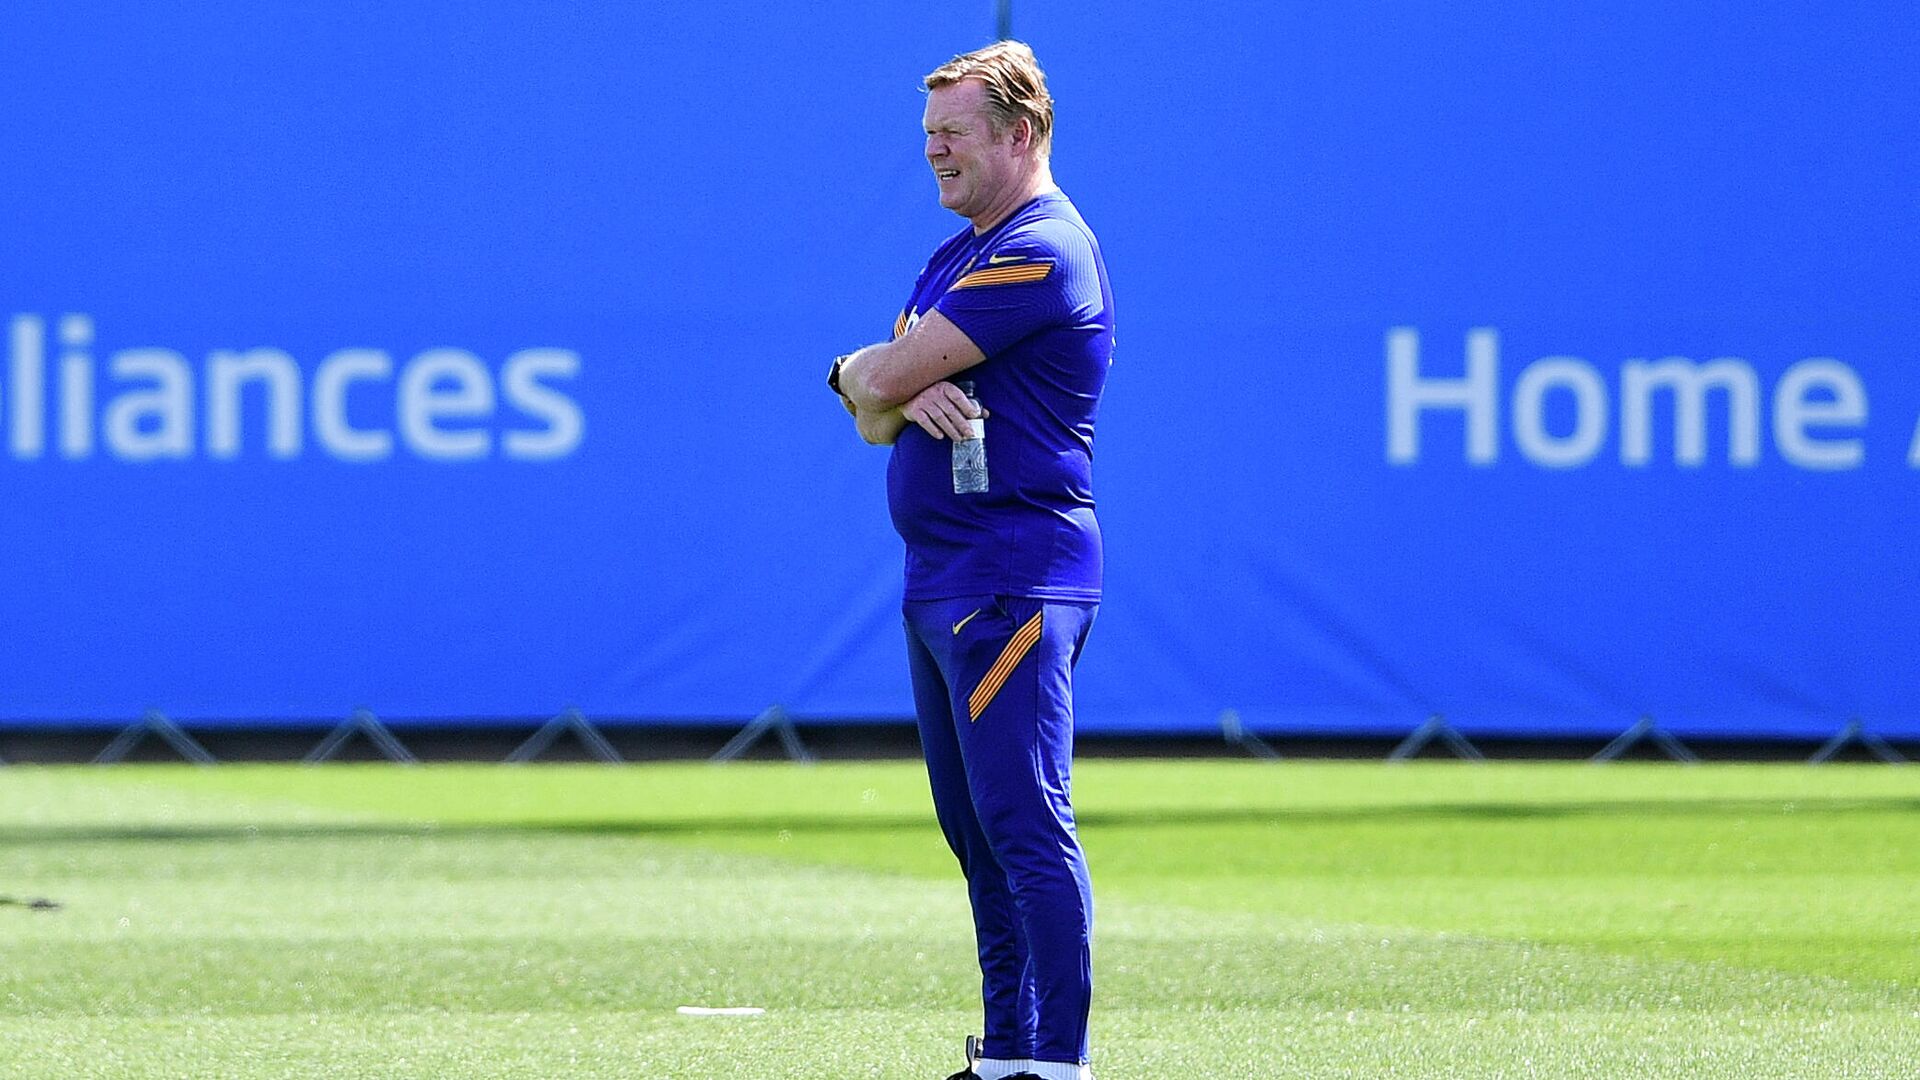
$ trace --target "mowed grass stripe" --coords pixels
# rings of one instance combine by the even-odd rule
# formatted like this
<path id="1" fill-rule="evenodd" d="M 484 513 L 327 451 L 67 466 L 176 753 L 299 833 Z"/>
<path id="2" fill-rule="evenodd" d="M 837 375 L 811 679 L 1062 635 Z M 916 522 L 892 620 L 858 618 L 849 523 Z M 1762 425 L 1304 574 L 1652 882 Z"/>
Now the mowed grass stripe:
<path id="1" fill-rule="evenodd" d="M 0 1015 L 82 1014 L 155 1017 L 180 1012 L 384 1011 L 413 1008 L 665 1010 L 681 1004 L 751 1004 L 780 1009 L 968 1006 L 974 985 L 964 911 L 940 896 L 918 895 L 883 877 L 843 871 L 825 878 L 859 904 L 808 889 L 822 878 L 794 881 L 758 860 L 743 860 L 732 882 L 782 891 L 749 915 L 751 930 L 729 922 L 717 894 L 686 885 L 635 886 L 624 904 L 576 909 L 564 931 L 535 911 L 520 925 L 474 910 L 490 891 L 452 884 L 437 892 L 371 893 L 368 905 L 433 904 L 389 919 L 373 911 L 357 928 L 299 919 L 293 889 L 258 894 L 243 921 L 279 912 L 282 933 L 221 936 L 222 912 L 146 911 L 132 927 L 80 896 L 68 912 L 93 935 L 42 938 L 17 919 L 0 978 Z M 1206 914 L 1119 903 L 1102 920 L 1099 936 L 1102 998 L 1121 1003 L 1166 1003 L 1205 1008 L 1415 1010 L 1425 1012 L 1639 1010 L 1653 1004 L 1678 1012 L 1791 1009 L 1873 1011 L 1903 996 L 1815 977 L 1598 954 L 1579 949 L 1366 927 L 1284 925 L 1268 919 L 1222 920 Z M 214 891 L 181 896 L 176 909 Z"/>
<path id="2" fill-rule="evenodd" d="M 914 1008 L 809 1012 L 714 1020 L 614 1013 L 538 1012 L 391 1013 L 377 1016 L 182 1017 L 126 1022 L 82 1018 L 24 1024 L 0 1019 L 0 1036 L 21 1076 L 175 1080 L 182 1076 L 265 1077 L 327 1076 L 339 1080 L 458 1077 L 479 1080 L 534 1077 L 807 1080 L 832 1077 L 933 1080 L 954 1070 L 958 1055 L 944 1045 L 969 1016 Z M 1099 1030 L 1102 1080 L 1191 1076 L 1218 1079 L 1438 1077 L 1461 1080 L 1525 1077 L 1744 1078 L 1785 1080 L 1910 1077 L 1911 1051 L 1894 1041 L 1907 1033 L 1874 1018 L 1847 1014 L 1799 1019 L 1795 1029 L 1759 1022 L 1752 1015 L 1594 1014 L 1457 1015 L 1356 1013 L 1249 1014 L 1107 1008 Z M 746 1048 L 772 1048 L 751 1062 Z"/>
<path id="3" fill-rule="evenodd" d="M 821 764 L 800 769 L 781 763 L 668 763 L 621 767 L 590 765 L 442 765 L 405 769 L 379 764 L 302 768 L 279 765 L 230 765 L 208 770 L 168 765 L 119 766 L 109 770 L 21 768 L 10 773 L 10 787 L 67 792 L 91 785 L 118 791 L 143 814 L 165 807 L 175 819 L 192 817 L 199 796 L 271 800 L 290 814 L 372 815 L 444 822 L 738 822 L 775 817 L 827 818 L 844 821 L 922 813 L 929 808 L 924 771 L 916 761 Z M 1483 817 L 1573 814 L 1597 807 L 1648 813 L 1698 803 L 1771 806 L 1869 803 L 1909 811 L 1920 808 L 1920 770 L 1876 766 L 1714 765 L 1683 768 L 1660 764 L 1408 763 L 1098 760 L 1077 763 L 1074 802 L 1083 815 L 1150 815 L 1160 819 L 1289 811 L 1395 812 L 1405 808 L 1476 808 Z M 62 817 L 111 818 L 114 810 L 65 807 Z"/>

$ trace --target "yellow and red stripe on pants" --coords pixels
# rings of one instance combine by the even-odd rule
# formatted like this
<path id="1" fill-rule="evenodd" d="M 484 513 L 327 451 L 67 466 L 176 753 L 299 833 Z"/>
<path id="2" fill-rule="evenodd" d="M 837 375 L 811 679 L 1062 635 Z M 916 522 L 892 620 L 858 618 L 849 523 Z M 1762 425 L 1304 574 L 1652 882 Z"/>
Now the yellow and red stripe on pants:
<path id="1" fill-rule="evenodd" d="M 1044 609 L 1035 614 L 1017 630 L 994 664 L 970 695 L 968 704 L 970 720 L 976 721 L 998 693 L 1011 673 L 1040 638 L 1044 620 Z"/>

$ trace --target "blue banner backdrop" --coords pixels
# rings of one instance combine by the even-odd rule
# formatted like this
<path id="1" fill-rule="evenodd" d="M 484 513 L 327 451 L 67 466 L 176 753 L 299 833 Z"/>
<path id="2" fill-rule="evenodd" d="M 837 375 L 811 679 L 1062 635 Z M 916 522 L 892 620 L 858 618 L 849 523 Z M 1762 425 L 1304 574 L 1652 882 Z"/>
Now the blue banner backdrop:
<path id="1" fill-rule="evenodd" d="M 924 256 L 960 222 L 938 208 L 920 149 L 918 75 L 989 31 L 988 4 L 703 4 L 249 5 L 38 4 L 0 14 L 0 501 L 0 716 L 9 724 L 120 723 L 154 707 L 188 722 L 272 725 L 372 710 L 420 722 L 539 717 L 573 704 L 598 719 L 739 719 L 776 702 L 805 717 L 896 718 L 910 711 L 898 611 L 900 549 L 883 510 L 884 452 L 861 445 L 820 383 L 827 357 L 886 334 Z M 1675 6 L 1118 4 L 1018 6 L 1059 100 L 1055 172 L 1104 240 L 1119 308 L 1117 357 L 1101 422 L 1096 484 L 1107 534 L 1110 590 L 1078 680 L 1083 728 L 1108 732 L 1209 730 L 1230 706 L 1257 730 L 1392 733 L 1440 711 L 1469 733 L 1612 735 L 1646 713 L 1677 733 L 1820 737 L 1856 716 L 1884 735 L 1920 738 L 1920 424 L 1917 26 L 1905 5 L 1773 5 L 1738 15 L 1692 0 Z"/>

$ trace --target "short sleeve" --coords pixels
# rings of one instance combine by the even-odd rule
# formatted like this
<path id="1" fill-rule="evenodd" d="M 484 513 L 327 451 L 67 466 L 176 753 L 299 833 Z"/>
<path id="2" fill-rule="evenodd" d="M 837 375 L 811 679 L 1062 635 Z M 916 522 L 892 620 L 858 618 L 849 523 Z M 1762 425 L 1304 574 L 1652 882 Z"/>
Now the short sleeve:
<path id="1" fill-rule="evenodd" d="M 1078 304 L 1072 291 L 1085 277 L 1076 267 L 1071 246 L 1036 230 L 1010 234 L 976 260 L 970 270 L 959 278 L 934 305 L 989 358 L 1035 333 L 1071 323 Z"/>

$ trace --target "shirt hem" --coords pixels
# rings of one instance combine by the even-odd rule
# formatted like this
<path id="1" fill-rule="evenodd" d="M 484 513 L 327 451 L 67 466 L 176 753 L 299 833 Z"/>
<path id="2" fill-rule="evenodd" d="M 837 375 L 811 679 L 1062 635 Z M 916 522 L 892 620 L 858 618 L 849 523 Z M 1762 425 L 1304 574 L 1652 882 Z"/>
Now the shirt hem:
<path id="1" fill-rule="evenodd" d="M 929 589 L 906 589 L 904 599 L 909 602 L 922 602 L 988 595 L 1008 596 L 1059 602 L 1098 603 L 1102 598 L 1102 590 L 1054 587 L 1007 587 L 991 585 L 942 587 Z"/>

